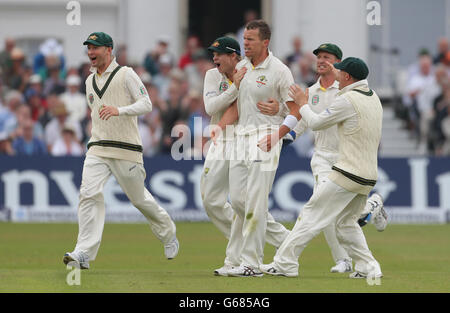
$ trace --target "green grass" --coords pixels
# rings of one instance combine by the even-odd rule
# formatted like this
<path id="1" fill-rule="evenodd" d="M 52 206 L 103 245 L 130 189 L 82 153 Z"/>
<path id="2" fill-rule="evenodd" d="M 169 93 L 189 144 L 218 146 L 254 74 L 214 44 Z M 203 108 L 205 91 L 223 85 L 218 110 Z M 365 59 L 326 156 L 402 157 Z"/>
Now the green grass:
<path id="1" fill-rule="evenodd" d="M 215 277 L 212 270 L 222 265 L 227 240 L 209 223 L 177 223 L 180 253 L 174 260 L 165 260 L 162 245 L 153 235 L 146 224 L 106 224 L 99 253 L 90 270 L 81 272 L 81 286 L 70 286 L 66 284 L 66 276 L 69 272 L 62 262 L 63 253 L 73 250 L 78 230 L 77 224 L 22 224 L 0 223 L 0 292 L 160 292 L 164 293 L 179 292 L 183 293 L 214 292 L 232 293 L 259 292 L 427 292 L 450 292 L 450 225 L 389 225 L 385 232 L 379 233 L 370 225 L 364 228 L 369 246 L 374 255 L 381 264 L 384 275 L 380 286 L 369 286 L 365 280 L 354 280 L 347 278 L 347 274 L 332 274 L 328 271 L 333 264 L 330 252 L 322 234 L 314 239 L 304 251 L 300 259 L 300 276 L 296 278 L 273 277 L 265 276 L 261 278 L 239 278 Z M 266 245 L 265 262 L 270 262 L 275 252 L 274 248 Z"/>

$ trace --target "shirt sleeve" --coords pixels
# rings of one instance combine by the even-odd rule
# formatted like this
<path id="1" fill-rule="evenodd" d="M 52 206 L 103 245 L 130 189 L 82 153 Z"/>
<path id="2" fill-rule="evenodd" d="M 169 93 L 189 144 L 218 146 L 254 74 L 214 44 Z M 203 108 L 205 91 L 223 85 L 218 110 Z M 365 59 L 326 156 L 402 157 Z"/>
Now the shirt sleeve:
<path id="1" fill-rule="evenodd" d="M 308 128 L 308 126 L 305 120 L 302 118 L 297 124 L 294 129 L 293 129 L 296 134 L 296 138 L 300 137 Z"/>
<path id="2" fill-rule="evenodd" d="M 126 83 L 126 87 L 133 102 L 130 106 L 118 107 L 119 115 L 128 115 L 133 116 L 145 114 L 152 111 L 152 104 L 148 95 L 146 88 L 139 77 L 132 68 L 128 68 L 125 79 Z"/>
<path id="3" fill-rule="evenodd" d="M 204 89 L 203 94 L 203 98 L 205 106 L 205 110 L 207 114 L 211 116 L 225 109 L 235 101 L 238 95 L 238 91 L 234 84 L 231 84 L 227 90 L 220 94 L 220 79 L 219 82 L 212 72 L 207 72 L 205 76 Z"/>
<path id="4" fill-rule="evenodd" d="M 284 68 L 281 72 L 280 70 L 279 83 L 278 87 L 281 103 L 280 101 L 280 105 L 287 107 L 285 102 L 294 101 L 289 95 L 289 89 L 294 83 L 293 75 L 292 74 L 290 70 L 286 67 L 284 67 Z M 280 112 L 284 111 L 280 109 L 279 112 Z M 289 109 L 287 109 L 287 112 L 289 112 Z"/>
<path id="5" fill-rule="evenodd" d="M 313 131 L 325 129 L 330 127 L 343 121 L 355 116 L 357 114 L 352 104 L 347 100 L 341 96 L 336 98 L 334 102 L 326 109 L 319 114 L 312 111 L 309 105 L 303 105 L 300 110 L 300 113 L 307 124 Z"/>

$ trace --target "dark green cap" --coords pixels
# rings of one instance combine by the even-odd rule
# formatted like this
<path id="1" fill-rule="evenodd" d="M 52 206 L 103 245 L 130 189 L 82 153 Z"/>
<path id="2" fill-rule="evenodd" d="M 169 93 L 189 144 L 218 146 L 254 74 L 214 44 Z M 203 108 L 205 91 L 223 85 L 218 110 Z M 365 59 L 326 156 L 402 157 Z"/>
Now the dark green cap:
<path id="1" fill-rule="evenodd" d="M 324 43 L 326 44 L 321 44 L 318 48 L 313 51 L 313 54 L 317 55 L 318 53 L 322 51 L 330 53 L 334 55 L 339 59 L 342 59 L 343 54 L 341 50 L 337 45 L 330 43 Z"/>
<path id="2" fill-rule="evenodd" d="M 86 45 L 91 44 L 97 46 L 105 46 L 113 48 L 113 41 L 111 37 L 107 34 L 103 32 L 95 32 L 91 34 L 90 34 L 86 40 L 84 41 L 83 45 Z"/>
<path id="3" fill-rule="evenodd" d="M 339 63 L 335 63 L 334 66 L 335 68 L 346 72 L 356 79 L 361 80 L 367 78 L 368 74 L 369 74 L 369 70 L 365 62 L 362 60 L 358 58 L 354 57 L 348 57 L 341 62 Z"/>
<path id="4" fill-rule="evenodd" d="M 241 54 L 240 50 L 240 46 L 238 42 L 234 39 L 230 37 L 221 37 L 216 39 L 213 43 L 208 49 L 210 51 L 214 51 L 220 53 L 226 53 L 230 54 L 234 52 L 235 53 L 239 55 Z"/>

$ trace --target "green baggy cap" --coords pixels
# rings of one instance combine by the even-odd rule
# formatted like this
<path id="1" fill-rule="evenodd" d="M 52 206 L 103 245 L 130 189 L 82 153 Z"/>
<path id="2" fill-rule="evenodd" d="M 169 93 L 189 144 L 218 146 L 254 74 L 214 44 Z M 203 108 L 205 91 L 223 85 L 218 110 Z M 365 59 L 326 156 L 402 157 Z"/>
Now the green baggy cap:
<path id="1" fill-rule="evenodd" d="M 90 44 L 97 46 L 105 46 L 113 48 L 113 41 L 111 37 L 107 34 L 103 32 L 95 32 L 91 34 L 90 34 L 86 40 L 84 41 L 83 45 L 87 45 Z"/>
<path id="2" fill-rule="evenodd" d="M 330 43 L 324 43 L 326 44 L 321 44 L 318 48 L 313 51 L 313 54 L 317 55 L 318 53 L 322 51 L 330 53 L 334 55 L 339 59 L 342 59 L 343 54 L 341 50 L 337 45 Z"/>
<path id="3" fill-rule="evenodd" d="M 346 72 L 356 79 L 361 80 L 367 78 L 368 74 L 369 74 L 369 70 L 365 62 L 362 60 L 358 58 L 354 57 L 348 57 L 341 62 L 339 63 L 335 63 L 334 66 L 335 68 Z"/>
<path id="4" fill-rule="evenodd" d="M 241 54 L 240 50 L 240 46 L 238 42 L 234 39 L 230 37 L 221 37 L 216 39 L 213 43 L 208 49 L 210 51 L 214 51 L 220 53 L 225 53 L 230 54 L 234 52 L 235 53 L 239 55 Z"/>

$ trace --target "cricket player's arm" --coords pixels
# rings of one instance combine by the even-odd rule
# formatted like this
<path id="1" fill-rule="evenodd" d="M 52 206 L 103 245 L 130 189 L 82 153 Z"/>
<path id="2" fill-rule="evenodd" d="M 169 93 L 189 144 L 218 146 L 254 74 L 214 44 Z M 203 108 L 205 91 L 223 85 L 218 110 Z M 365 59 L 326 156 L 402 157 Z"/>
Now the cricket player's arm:
<path id="1" fill-rule="evenodd" d="M 211 116 L 226 109 L 228 107 L 235 101 L 238 95 L 238 90 L 234 84 L 230 84 L 228 89 L 220 94 L 220 89 L 221 74 L 220 76 L 216 73 L 212 71 L 208 71 L 205 76 L 203 95 L 203 98 L 205 106 L 205 110 L 208 115 Z"/>
<path id="2" fill-rule="evenodd" d="M 302 117 L 306 122 L 309 128 L 310 128 L 314 131 L 326 129 L 332 126 L 344 121 L 357 115 L 357 114 L 353 106 L 348 100 L 341 96 L 338 96 L 335 100 L 327 109 L 318 114 L 312 111 L 308 105 L 303 105 L 300 109 L 300 113 Z"/>
<path id="3" fill-rule="evenodd" d="M 103 106 L 99 113 L 101 119 L 107 120 L 113 116 L 133 116 L 142 115 L 148 113 L 152 111 L 152 104 L 145 87 L 138 75 L 129 67 L 125 76 L 125 86 L 128 92 L 130 98 L 133 103 L 130 105 L 121 107 L 117 107 L 106 105 Z"/>
<path id="4" fill-rule="evenodd" d="M 211 129 L 211 133 L 210 135 L 215 145 L 217 139 L 221 134 L 226 127 L 227 125 L 231 125 L 235 123 L 238 119 L 239 117 L 237 105 L 237 100 L 236 100 L 227 108 L 217 125 L 216 125 Z"/>

